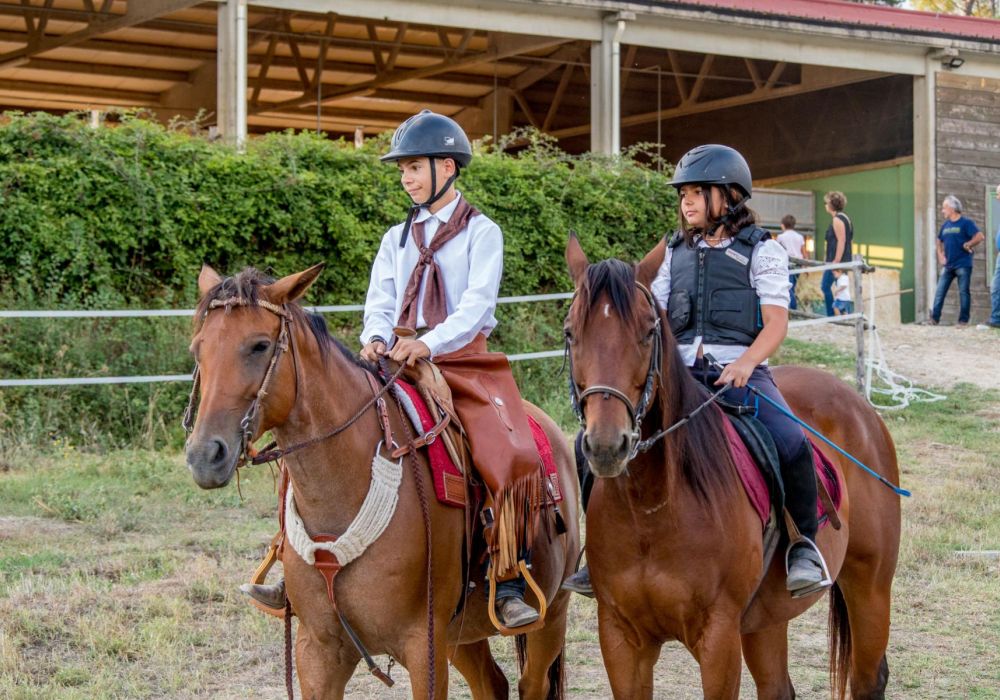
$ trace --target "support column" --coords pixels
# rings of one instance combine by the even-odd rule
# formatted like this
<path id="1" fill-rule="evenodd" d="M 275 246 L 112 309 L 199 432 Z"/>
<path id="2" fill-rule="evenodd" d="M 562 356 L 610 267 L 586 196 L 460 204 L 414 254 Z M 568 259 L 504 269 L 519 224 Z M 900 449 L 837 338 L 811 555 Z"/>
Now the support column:
<path id="1" fill-rule="evenodd" d="M 217 100 L 218 128 L 223 138 L 242 147 L 247 137 L 247 0 L 227 0 L 218 4 Z"/>
<path id="2" fill-rule="evenodd" d="M 591 152 L 617 155 L 620 151 L 621 113 L 620 64 L 620 47 L 627 20 L 634 19 L 634 12 L 621 12 L 605 18 L 602 27 L 602 40 L 591 44 L 591 63 L 590 70 L 591 92 Z"/>
<path id="3" fill-rule="evenodd" d="M 914 122 L 913 126 L 914 160 L 914 200 L 915 314 L 917 321 L 928 318 L 933 302 L 937 278 L 936 239 L 936 218 L 937 204 L 936 181 L 936 94 L 935 62 L 927 57 L 924 76 L 914 76 L 913 92 Z"/>

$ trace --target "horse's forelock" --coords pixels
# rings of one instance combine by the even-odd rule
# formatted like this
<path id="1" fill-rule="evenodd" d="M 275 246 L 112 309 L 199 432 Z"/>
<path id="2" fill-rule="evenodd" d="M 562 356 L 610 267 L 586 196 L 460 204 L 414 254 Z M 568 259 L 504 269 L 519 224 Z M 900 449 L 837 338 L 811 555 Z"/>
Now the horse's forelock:
<path id="1" fill-rule="evenodd" d="M 195 333 L 200 329 L 212 302 L 216 300 L 223 301 L 234 298 L 245 299 L 249 307 L 257 307 L 261 298 L 261 289 L 275 282 L 274 278 L 252 267 L 248 267 L 231 277 L 227 277 L 200 300 L 195 315 Z M 308 312 L 296 302 L 285 306 L 293 318 L 301 323 L 302 327 L 309 329 L 318 342 L 320 352 L 324 359 L 332 347 L 336 347 L 348 360 L 369 371 L 374 369 L 371 365 L 361 360 L 330 334 L 324 318 L 318 314 Z"/>
<path id="2" fill-rule="evenodd" d="M 635 313 L 634 296 L 636 291 L 634 267 L 616 259 L 609 259 L 592 264 L 587 268 L 586 276 L 579 292 L 581 304 L 580 311 L 584 320 L 602 296 L 606 296 L 618 315 L 629 324 L 635 321 Z"/>

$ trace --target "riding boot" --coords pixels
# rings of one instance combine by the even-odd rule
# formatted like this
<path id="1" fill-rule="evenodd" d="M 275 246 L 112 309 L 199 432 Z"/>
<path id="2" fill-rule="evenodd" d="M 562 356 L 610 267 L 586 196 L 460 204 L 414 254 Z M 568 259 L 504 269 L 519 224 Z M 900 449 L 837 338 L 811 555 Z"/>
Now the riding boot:
<path id="1" fill-rule="evenodd" d="M 266 607 L 277 610 L 284 610 L 286 601 L 285 586 L 284 579 L 280 579 L 276 584 L 255 584 L 245 583 L 240 585 L 239 590 L 252 598 Z"/>
<path id="2" fill-rule="evenodd" d="M 806 541 L 792 541 L 786 554 L 787 576 L 786 588 L 793 593 L 821 585 L 826 578 L 825 567 L 815 541 L 818 528 L 817 505 L 817 484 L 811 444 L 804 442 L 803 447 L 781 470 L 785 489 L 785 506 L 800 534 Z"/>
<path id="3" fill-rule="evenodd" d="M 496 582 L 495 607 L 498 618 L 505 627 L 514 628 L 530 624 L 538 620 L 540 614 L 523 600 L 526 587 L 526 582 L 522 574 L 516 578 L 506 581 Z"/>
<path id="4" fill-rule="evenodd" d="M 577 433 L 575 445 L 576 468 L 581 487 L 581 498 L 584 514 L 586 511 L 594 481 L 594 477 L 590 470 L 582 449 L 583 430 Z M 591 583 L 588 566 L 584 566 L 569 577 L 562 583 L 561 588 L 569 591 L 578 593 L 587 597 L 593 598 L 594 594 Z"/>

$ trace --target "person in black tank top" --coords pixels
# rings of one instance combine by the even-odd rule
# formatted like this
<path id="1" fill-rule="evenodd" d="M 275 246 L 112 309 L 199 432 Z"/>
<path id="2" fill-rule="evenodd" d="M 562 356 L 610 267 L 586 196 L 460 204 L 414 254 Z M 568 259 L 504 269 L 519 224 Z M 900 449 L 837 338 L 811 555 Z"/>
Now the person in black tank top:
<path id="1" fill-rule="evenodd" d="M 849 218 L 844 212 L 847 200 L 846 196 L 842 192 L 832 191 L 825 195 L 824 200 L 827 213 L 831 215 L 832 221 L 826 232 L 825 238 L 826 248 L 825 262 L 850 262 L 852 258 L 853 226 Z M 827 270 L 822 273 L 821 288 L 824 298 L 826 316 L 834 316 L 833 301 L 834 303 L 833 287 L 835 280 L 832 270 Z"/>

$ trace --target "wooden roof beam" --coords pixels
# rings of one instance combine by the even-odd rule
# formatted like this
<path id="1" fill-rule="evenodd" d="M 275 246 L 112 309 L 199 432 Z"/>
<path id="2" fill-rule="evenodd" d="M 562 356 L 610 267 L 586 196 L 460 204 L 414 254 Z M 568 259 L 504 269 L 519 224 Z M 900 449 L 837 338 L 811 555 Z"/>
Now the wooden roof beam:
<path id="1" fill-rule="evenodd" d="M 190 7 L 199 3 L 203 0 L 128 0 L 126 12 L 120 15 L 110 14 L 110 3 L 104 3 L 101 10 L 109 10 L 98 13 L 100 18 L 89 23 L 85 28 L 65 34 L 48 38 L 38 38 L 34 41 L 30 41 L 23 47 L 0 55 L 0 69 L 23 64 L 32 57 L 55 49 L 76 44 L 106 33 L 137 25 L 165 14 Z M 33 26 L 29 23 L 29 30 Z"/>
<path id="2" fill-rule="evenodd" d="M 317 103 L 324 103 L 372 94 L 375 89 L 410 80 L 430 78 L 454 71 L 460 68 L 498 61 L 504 58 L 564 44 L 566 40 L 557 38 L 513 35 L 505 37 L 488 51 L 471 53 L 460 57 L 450 58 L 432 65 L 413 69 L 399 69 L 386 72 L 374 78 L 357 84 L 322 90 L 319 96 L 308 93 L 273 107 L 279 109 L 290 108 Z"/>
<path id="3" fill-rule="evenodd" d="M 179 83 L 186 83 L 191 81 L 189 72 L 95 63 L 90 62 L 65 61 L 37 58 L 33 58 L 17 68 L 59 73 L 64 73 L 150 80 Z"/>
<path id="4" fill-rule="evenodd" d="M 73 96 L 88 99 L 100 100 L 105 99 L 133 106 L 149 106 L 154 107 L 159 105 L 159 94 L 134 91 L 92 87 L 68 84 L 61 84 L 30 81 L 0 79 L 0 92 L 28 92 L 43 95 L 56 95 L 64 98 Z"/>

